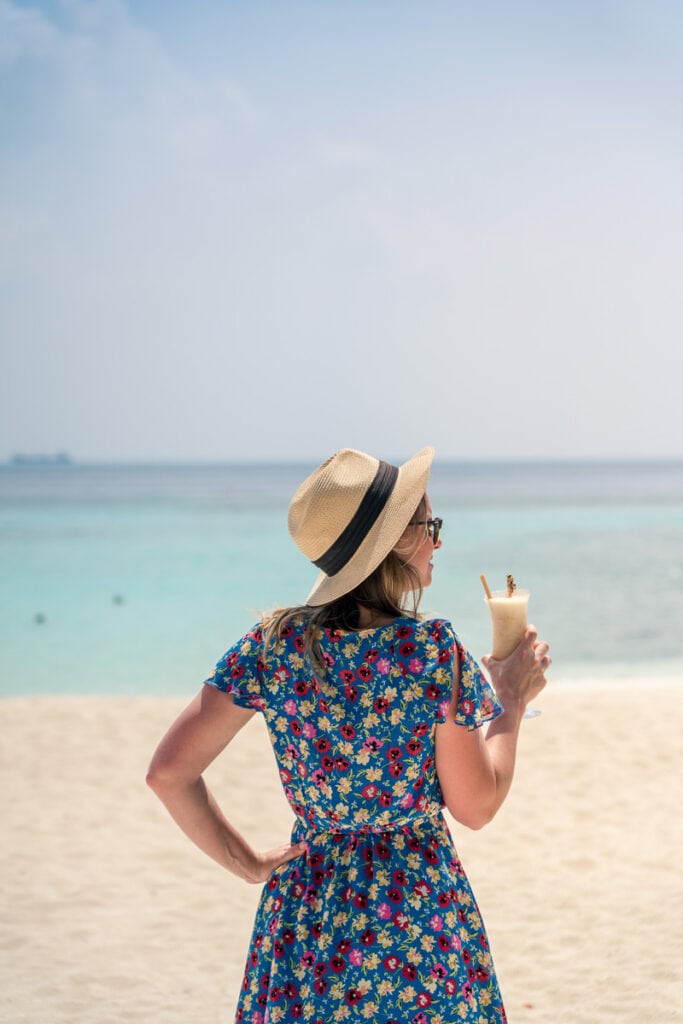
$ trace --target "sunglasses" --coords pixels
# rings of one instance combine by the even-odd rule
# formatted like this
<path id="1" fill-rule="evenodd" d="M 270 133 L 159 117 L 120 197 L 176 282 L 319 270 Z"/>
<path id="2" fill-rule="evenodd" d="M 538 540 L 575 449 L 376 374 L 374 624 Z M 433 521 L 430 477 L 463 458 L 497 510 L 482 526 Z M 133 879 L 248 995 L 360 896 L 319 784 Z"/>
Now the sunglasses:
<path id="1" fill-rule="evenodd" d="M 432 519 L 417 521 L 413 521 L 412 525 L 426 525 L 428 534 L 431 536 L 434 546 L 438 543 L 443 524 L 443 520 L 440 518 L 432 518 Z"/>

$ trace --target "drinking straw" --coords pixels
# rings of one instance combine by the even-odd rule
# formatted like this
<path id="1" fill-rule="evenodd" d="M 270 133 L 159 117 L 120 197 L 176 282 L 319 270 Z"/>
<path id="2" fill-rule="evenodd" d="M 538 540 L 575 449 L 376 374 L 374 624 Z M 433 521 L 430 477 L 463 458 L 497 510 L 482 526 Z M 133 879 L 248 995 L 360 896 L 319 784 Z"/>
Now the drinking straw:
<path id="1" fill-rule="evenodd" d="M 492 599 L 492 594 L 484 574 L 480 574 L 480 579 L 485 592 L 488 599 Z"/>

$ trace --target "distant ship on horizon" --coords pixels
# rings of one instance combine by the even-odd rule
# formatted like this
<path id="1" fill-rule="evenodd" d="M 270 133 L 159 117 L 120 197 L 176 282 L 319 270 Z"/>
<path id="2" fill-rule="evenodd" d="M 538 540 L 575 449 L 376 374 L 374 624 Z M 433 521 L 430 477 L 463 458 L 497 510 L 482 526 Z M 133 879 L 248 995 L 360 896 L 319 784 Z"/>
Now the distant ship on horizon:
<path id="1" fill-rule="evenodd" d="M 13 465 L 64 465 L 73 463 L 71 457 L 65 452 L 59 452 L 52 454 L 46 454 L 42 453 L 32 454 L 16 453 L 11 457 L 10 462 Z"/>

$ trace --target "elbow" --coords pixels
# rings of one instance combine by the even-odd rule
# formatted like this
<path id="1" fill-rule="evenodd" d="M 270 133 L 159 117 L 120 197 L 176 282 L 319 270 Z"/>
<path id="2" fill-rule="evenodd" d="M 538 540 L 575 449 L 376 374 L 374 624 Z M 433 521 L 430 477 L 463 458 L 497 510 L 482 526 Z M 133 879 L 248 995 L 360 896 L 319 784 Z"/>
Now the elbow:
<path id="1" fill-rule="evenodd" d="M 155 756 L 147 771 L 146 778 L 146 785 L 163 801 L 169 795 L 193 786 L 202 776 L 189 772 L 186 767 L 172 759 L 159 758 Z"/>
<path id="2" fill-rule="evenodd" d="M 158 772 L 150 768 L 147 772 L 145 781 L 147 786 L 154 792 L 158 794 L 160 789 L 162 786 L 162 781 Z"/>
<path id="3" fill-rule="evenodd" d="M 479 831 L 492 821 L 496 814 L 497 808 L 483 803 L 477 803 L 473 805 L 466 807 L 459 806 L 453 807 L 447 805 L 447 809 L 456 821 L 473 831 Z"/>
<path id="4" fill-rule="evenodd" d="M 177 782 L 175 775 L 170 765 L 164 765 L 153 761 L 148 770 L 146 776 L 146 783 L 149 788 L 159 796 L 160 796 L 170 788 Z"/>

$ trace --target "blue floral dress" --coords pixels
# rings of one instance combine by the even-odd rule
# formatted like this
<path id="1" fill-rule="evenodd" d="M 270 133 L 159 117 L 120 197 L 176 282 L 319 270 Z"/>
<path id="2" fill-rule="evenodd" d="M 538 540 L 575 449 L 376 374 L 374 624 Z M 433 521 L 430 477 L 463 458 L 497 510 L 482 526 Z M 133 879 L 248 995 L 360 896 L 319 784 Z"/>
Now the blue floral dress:
<path id="1" fill-rule="evenodd" d="M 441 811 L 443 800 L 435 769 L 434 728 L 451 714 L 452 677 L 459 666 L 460 687 L 454 722 L 473 730 L 502 711 L 489 684 L 446 620 L 418 621 L 405 617 L 378 629 L 349 632 L 323 630 L 319 638 L 327 673 L 319 680 L 305 651 L 303 623 L 291 620 L 264 660 L 261 629 L 256 626 L 225 654 L 208 683 L 233 696 L 235 704 L 264 713 L 286 795 L 295 815 L 292 841 L 306 840 L 308 853 L 273 873 L 262 891 L 235 1020 L 255 1024 L 303 1021 L 312 1024 L 361 1020 L 386 1024 L 503 1023 L 506 1019 L 482 919 Z"/>

